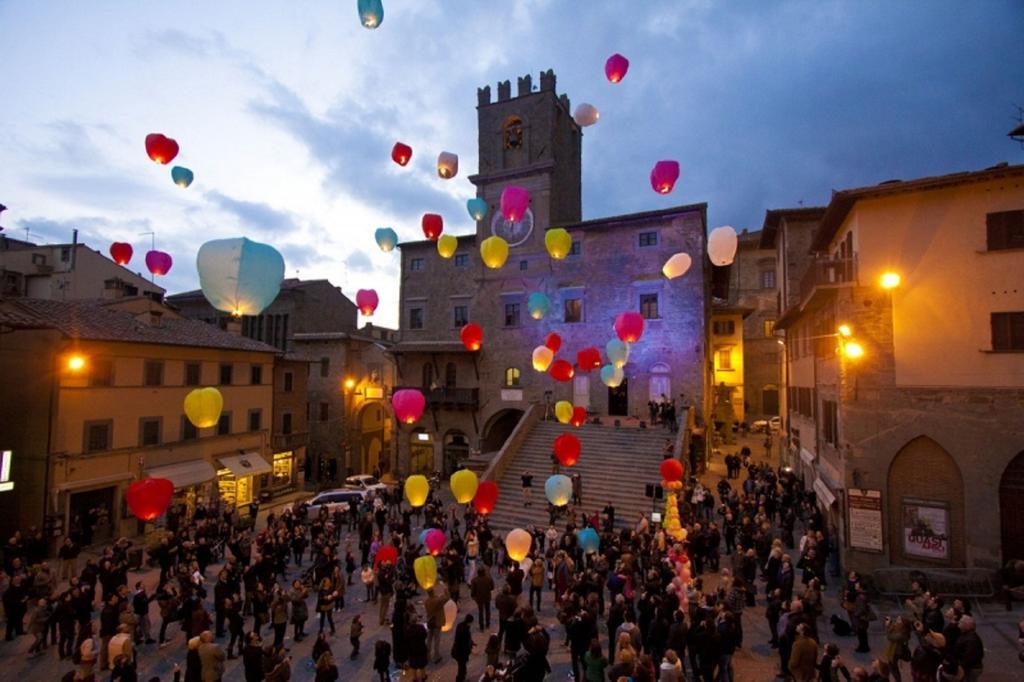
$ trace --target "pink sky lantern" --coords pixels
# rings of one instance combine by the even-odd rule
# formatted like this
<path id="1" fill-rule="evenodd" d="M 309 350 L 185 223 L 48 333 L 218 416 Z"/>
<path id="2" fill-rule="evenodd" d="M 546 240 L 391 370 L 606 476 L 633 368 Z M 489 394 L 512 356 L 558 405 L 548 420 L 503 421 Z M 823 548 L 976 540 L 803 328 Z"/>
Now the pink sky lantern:
<path id="1" fill-rule="evenodd" d="M 396 142 L 392 149 L 391 156 L 392 160 L 397 164 L 404 167 L 409 163 L 412 155 L 412 148 L 409 146 L 401 142 Z"/>
<path id="2" fill-rule="evenodd" d="M 672 191 L 680 174 L 679 162 L 672 160 L 661 160 L 656 163 L 651 172 L 650 177 L 651 186 L 658 194 L 668 194 Z"/>
<path id="3" fill-rule="evenodd" d="M 166 275 L 172 267 L 173 261 L 171 256 L 164 252 L 156 250 L 149 250 L 145 257 L 145 262 L 148 269 L 153 275 Z"/>
<path id="4" fill-rule="evenodd" d="M 614 327 L 616 332 L 620 340 L 629 343 L 634 343 L 638 341 L 642 335 L 644 330 L 644 320 L 640 312 L 628 311 L 620 314 L 615 320 Z"/>
<path id="5" fill-rule="evenodd" d="M 422 231 L 428 240 L 436 241 L 443 231 L 443 218 L 440 214 L 426 213 L 422 219 Z"/>
<path id="6" fill-rule="evenodd" d="M 530 200 L 530 195 L 528 190 L 522 187 L 516 186 L 508 186 L 502 192 L 500 200 L 500 205 L 501 211 L 505 218 L 511 222 L 518 222 L 522 220 L 529 206 Z"/>
<path id="7" fill-rule="evenodd" d="M 119 265 L 123 266 L 129 263 L 133 254 L 133 248 L 130 243 L 114 242 L 110 248 L 110 254 L 113 260 Z"/>
<path id="8" fill-rule="evenodd" d="M 600 353 L 598 349 L 594 347 L 590 347 L 580 350 L 577 354 L 577 365 L 580 371 L 587 372 L 601 367 L 602 361 Z"/>
<path id="9" fill-rule="evenodd" d="M 379 300 L 378 295 L 374 289 L 359 289 L 356 294 L 356 304 L 362 314 L 367 317 L 372 316 L 378 306 Z"/>
<path id="10" fill-rule="evenodd" d="M 436 528 L 431 528 L 425 533 L 424 544 L 428 552 L 433 556 L 438 556 L 442 551 L 446 542 L 446 537 L 444 532 Z"/>
<path id="11" fill-rule="evenodd" d="M 553 353 L 557 353 L 561 346 L 562 341 L 560 336 L 556 332 L 551 332 L 546 337 L 543 345 L 550 349 Z"/>
<path id="12" fill-rule="evenodd" d="M 572 364 L 563 359 L 558 359 L 553 362 L 548 370 L 551 377 L 560 382 L 567 382 L 572 380 L 575 374 Z"/>
<path id="13" fill-rule="evenodd" d="M 396 417 L 400 422 L 408 425 L 416 422 L 422 415 L 426 403 L 425 398 L 420 390 L 416 389 L 401 389 L 394 393 L 391 400 L 393 409 Z"/>
<path id="14" fill-rule="evenodd" d="M 608 58 L 605 65 L 605 73 L 608 80 L 612 83 L 619 83 L 625 76 L 629 67 L 629 60 L 621 54 L 617 53 Z"/>

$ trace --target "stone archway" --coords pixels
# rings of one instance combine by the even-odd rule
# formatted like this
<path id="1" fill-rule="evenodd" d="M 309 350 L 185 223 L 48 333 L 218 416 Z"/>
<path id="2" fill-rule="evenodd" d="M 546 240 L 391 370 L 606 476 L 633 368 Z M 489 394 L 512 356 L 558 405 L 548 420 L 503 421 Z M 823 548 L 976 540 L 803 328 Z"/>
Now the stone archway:
<path id="1" fill-rule="evenodd" d="M 1008 464 L 1001 477 L 999 491 L 999 505 L 1001 528 L 1002 560 L 1004 564 L 1011 560 L 1024 560 L 1024 451 L 1020 451 Z"/>
<path id="2" fill-rule="evenodd" d="M 489 418 L 482 431 L 481 452 L 496 452 L 501 448 L 518 423 L 523 414 L 523 410 L 508 408 L 497 412 Z"/>

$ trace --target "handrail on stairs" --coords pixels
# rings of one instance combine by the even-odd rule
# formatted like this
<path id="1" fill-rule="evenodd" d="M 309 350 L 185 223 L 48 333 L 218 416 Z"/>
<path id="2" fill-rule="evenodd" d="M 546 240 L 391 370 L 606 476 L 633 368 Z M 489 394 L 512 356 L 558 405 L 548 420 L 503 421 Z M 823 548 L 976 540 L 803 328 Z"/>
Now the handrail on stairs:
<path id="1" fill-rule="evenodd" d="M 518 450 L 529 434 L 534 424 L 540 419 L 542 410 L 537 404 L 531 404 L 498 452 L 493 457 L 481 477 L 482 480 L 498 481 L 504 473 L 511 461 L 512 457 Z"/>
<path id="2" fill-rule="evenodd" d="M 688 456 L 694 417 L 694 407 L 682 407 L 681 409 L 685 411 L 684 419 L 680 420 L 685 425 L 678 430 L 675 442 L 673 448 L 673 458 L 685 464 L 689 461 Z"/>

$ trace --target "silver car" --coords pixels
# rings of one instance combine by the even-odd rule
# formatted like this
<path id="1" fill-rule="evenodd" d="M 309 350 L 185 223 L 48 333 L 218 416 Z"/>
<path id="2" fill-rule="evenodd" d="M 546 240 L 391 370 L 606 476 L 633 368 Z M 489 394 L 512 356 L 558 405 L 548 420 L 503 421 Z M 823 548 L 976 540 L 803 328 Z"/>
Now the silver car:
<path id="1" fill-rule="evenodd" d="M 318 494 L 308 501 L 308 516 L 311 520 L 319 517 L 321 507 L 326 507 L 330 515 L 340 508 L 343 513 L 347 513 L 350 507 L 349 502 L 354 499 L 361 503 L 366 496 L 366 491 L 352 488 L 343 488 L 324 491 Z"/>

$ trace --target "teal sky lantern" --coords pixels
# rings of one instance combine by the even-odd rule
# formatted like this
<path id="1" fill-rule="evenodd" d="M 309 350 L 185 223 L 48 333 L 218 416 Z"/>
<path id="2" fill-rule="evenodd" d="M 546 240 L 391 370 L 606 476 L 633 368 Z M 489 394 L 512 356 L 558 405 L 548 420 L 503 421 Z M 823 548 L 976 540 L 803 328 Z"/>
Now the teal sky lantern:
<path id="1" fill-rule="evenodd" d="M 382 252 L 390 252 L 396 247 L 398 240 L 397 232 L 389 227 L 382 227 L 375 230 L 375 239 L 378 246 Z"/>
<path id="2" fill-rule="evenodd" d="M 488 207 L 487 202 L 482 198 L 477 197 L 467 200 L 467 209 L 470 216 L 477 221 L 483 220 L 487 216 Z"/>
<path id="3" fill-rule="evenodd" d="M 630 348 L 629 344 L 618 339 L 612 339 L 606 345 L 606 355 L 611 365 L 619 368 L 624 367 L 628 361 Z"/>
<path id="4" fill-rule="evenodd" d="M 602 383 L 611 388 L 615 388 L 622 384 L 624 377 L 624 372 L 622 368 L 621 368 L 610 364 L 603 366 L 600 372 Z"/>
<path id="5" fill-rule="evenodd" d="M 548 296 L 542 292 L 535 292 L 530 294 L 527 302 L 529 314 L 533 319 L 540 320 L 544 318 L 550 310 L 551 306 L 551 302 Z"/>
<path id="6" fill-rule="evenodd" d="M 545 483 L 545 493 L 549 502 L 556 507 L 561 507 L 567 505 L 572 496 L 572 481 L 568 476 L 558 474 L 550 476 Z"/>
<path id="7" fill-rule="evenodd" d="M 172 181 L 178 186 L 182 188 L 187 188 L 192 184 L 194 177 L 193 172 L 187 168 L 179 166 L 174 166 L 171 171 Z"/>
<path id="8" fill-rule="evenodd" d="M 208 241 L 200 247 L 197 257 L 197 268 L 203 293 L 212 306 L 233 315 L 257 315 L 273 302 L 279 292 L 285 271 L 284 259 L 278 251 L 272 247 L 243 237 Z"/>
<path id="9" fill-rule="evenodd" d="M 383 22 L 384 10 L 382 0 L 358 0 L 357 7 L 361 22 L 364 27 L 368 29 L 375 29 Z"/>

